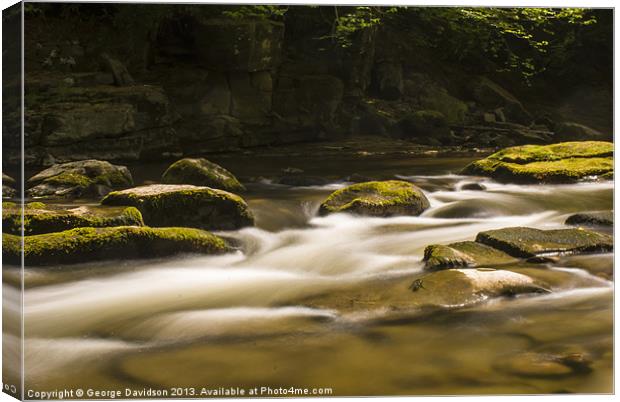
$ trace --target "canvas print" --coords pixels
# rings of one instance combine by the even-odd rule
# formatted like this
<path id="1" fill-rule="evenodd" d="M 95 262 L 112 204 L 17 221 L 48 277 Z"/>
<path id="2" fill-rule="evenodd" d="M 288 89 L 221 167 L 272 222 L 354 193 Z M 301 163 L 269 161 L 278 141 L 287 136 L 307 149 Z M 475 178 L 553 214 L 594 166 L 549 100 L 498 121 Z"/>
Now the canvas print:
<path id="1" fill-rule="evenodd" d="M 305 397 L 613 393 L 613 8 L 566 8 L 188 4 L 23 2 L 3 10 L 3 113 L 2 130 L 3 392 L 27 400 L 253 397 Z"/>

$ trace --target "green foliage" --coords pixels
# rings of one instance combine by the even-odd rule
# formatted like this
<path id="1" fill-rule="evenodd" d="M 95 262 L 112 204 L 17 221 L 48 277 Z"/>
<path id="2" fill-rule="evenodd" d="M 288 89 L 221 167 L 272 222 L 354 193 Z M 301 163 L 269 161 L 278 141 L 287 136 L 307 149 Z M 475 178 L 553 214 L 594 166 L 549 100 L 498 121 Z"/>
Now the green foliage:
<path id="1" fill-rule="evenodd" d="M 484 56 L 496 64 L 498 71 L 507 71 L 518 72 L 527 83 L 535 75 L 544 71 L 550 59 L 565 51 L 571 44 L 579 27 L 595 24 L 596 20 L 590 10 L 579 8 L 552 9 L 548 8 L 447 8 L 415 8 L 401 9 L 403 15 L 420 23 L 423 29 L 418 29 L 417 42 L 421 44 L 444 50 L 446 57 L 462 62 Z"/>
<path id="2" fill-rule="evenodd" d="M 244 5 L 242 6 L 238 6 L 231 10 L 226 10 L 222 11 L 222 15 L 235 19 L 251 19 L 255 18 L 260 19 L 266 19 L 281 20 L 288 10 L 288 6 L 268 5 Z"/>

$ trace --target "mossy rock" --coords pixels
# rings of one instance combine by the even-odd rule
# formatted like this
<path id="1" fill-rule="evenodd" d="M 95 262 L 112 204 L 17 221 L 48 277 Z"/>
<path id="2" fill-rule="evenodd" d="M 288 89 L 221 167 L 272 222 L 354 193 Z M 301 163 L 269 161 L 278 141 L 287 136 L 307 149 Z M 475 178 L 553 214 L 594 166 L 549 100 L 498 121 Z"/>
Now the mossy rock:
<path id="1" fill-rule="evenodd" d="M 147 225 L 158 227 L 177 226 L 192 227 L 210 230 L 232 230 L 253 225 L 254 219 L 245 201 L 239 196 L 222 190 L 190 185 L 178 185 L 154 184 L 109 193 L 102 201 L 102 205 L 133 206 L 139 209 L 142 214 Z"/>
<path id="2" fill-rule="evenodd" d="M 320 206 L 319 213 L 325 215 L 332 213 L 345 212 L 362 215 L 385 217 L 400 215 L 419 215 L 431 205 L 421 189 L 413 184 L 405 181 L 391 180 L 393 181 L 374 181 L 355 184 L 333 192 Z"/>
<path id="3" fill-rule="evenodd" d="M 119 227 L 95 228 L 77 228 L 66 231 L 28 236 L 24 236 L 24 257 L 26 266 L 35 266 L 80 263 L 108 259 L 121 259 L 161 257 L 181 253 L 221 254 L 230 250 L 222 239 L 210 233 L 197 229 L 172 227 L 168 228 L 157 228 L 126 226 Z M 20 264 L 20 237 L 8 234 L 3 234 L 3 259 L 10 264 Z"/>
<path id="4" fill-rule="evenodd" d="M 245 191 L 245 188 L 232 173 L 220 166 L 203 158 L 186 158 L 178 161 L 169 166 L 162 176 L 162 182 L 168 184 L 188 184 L 200 186 L 205 186 L 228 191 Z"/>
<path id="5" fill-rule="evenodd" d="M 102 196 L 113 190 L 129 187 L 133 185 L 132 177 L 129 171 L 125 166 L 115 165 L 105 161 L 93 160 L 85 160 L 54 165 L 30 178 L 27 182 L 28 189 L 26 193 L 30 197 L 75 197 Z"/>
<path id="6" fill-rule="evenodd" d="M 26 205 L 23 212 L 24 218 L 24 235 L 31 235 L 54 232 L 58 232 L 80 227 L 102 227 L 125 226 L 145 226 L 141 214 L 135 207 L 125 208 L 121 213 L 107 214 L 97 214 L 82 207 L 69 210 L 57 209 L 51 209 L 42 203 L 31 203 Z M 17 235 L 21 234 L 21 209 L 15 204 L 6 208 L 3 203 L 2 222 L 3 232 Z"/>
<path id="7" fill-rule="evenodd" d="M 612 227 L 614 224 L 614 215 L 613 211 L 594 211 L 590 212 L 583 212 L 571 215 L 566 219 L 565 223 L 566 225 L 579 226 L 606 227 Z"/>
<path id="8" fill-rule="evenodd" d="M 592 252 L 607 252 L 613 250 L 613 237 L 602 233 L 581 229 L 542 230 L 524 227 L 514 227 L 478 233 L 475 241 L 495 248 L 515 257 L 526 258 L 542 255 L 563 254 L 574 254 Z"/>
<path id="9" fill-rule="evenodd" d="M 580 142 L 568 142 L 550 145 L 527 145 L 508 148 L 495 153 L 486 158 L 474 162 L 465 167 L 462 173 L 466 174 L 488 176 L 500 181 L 523 183 L 536 183 L 541 182 L 560 183 L 573 182 L 596 176 L 600 179 L 605 179 L 613 174 L 613 143 L 601 141 L 584 141 Z"/>
<path id="10" fill-rule="evenodd" d="M 482 302 L 490 298 L 523 294 L 549 293 L 549 285 L 526 275 L 510 271 L 487 268 L 469 268 L 467 269 L 449 269 L 417 275 L 407 275 L 367 279 L 343 284 L 338 288 L 329 290 L 322 293 L 294 301 L 295 303 L 311 307 L 337 310 L 343 312 L 354 312 L 390 309 L 393 313 L 401 311 L 409 313 L 416 309 L 429 308 L 460 308 Z"/>
<path id="11" fill-rule="evenodd" d="M 427 269 L 437 269 L 461 267 L 469 267 L 495 265 L 505 264 L 515 262 L 515 258 L 501 251 L 483 244 L 471 241 L 465 241 L 444 245 L 431 245 L 426 247 L 424 251 L 424 259 Z"/>

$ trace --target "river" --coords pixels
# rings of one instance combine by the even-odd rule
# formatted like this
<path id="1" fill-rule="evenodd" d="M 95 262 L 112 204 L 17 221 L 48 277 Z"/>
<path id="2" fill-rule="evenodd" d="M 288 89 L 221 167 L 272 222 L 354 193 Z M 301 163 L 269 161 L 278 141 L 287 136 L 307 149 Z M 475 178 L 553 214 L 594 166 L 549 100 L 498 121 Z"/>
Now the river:
<path id="1" fill-rule="evenodd" d="M 256 227 L 221 233 L 239 247 L 234 253 L 221 256 L 187 255 L 155 260 L 96 262 L 68 267 L 26 268 L 26 290 L 24 300 L 26 389 L 42 391 L 70 387 L 103 390 L 236 387 L 331 388 L 332 395 L 410 395 L 588 393 L 612 393 L 613 283 L 594 273 L 611 269 L 613 254 L 564 257 L 552 264 L 516 264 L 511 268 L 540 272 L 553 280 L 551 294 L 492 299 L 468 306 L 448 306 L 431 312 L 416 310 L 396 314 L 382 303 L 343 308 L 344 303 L 317 303 L 337 297 L 345 288 L 365 286 L 392 276 L 417 275 L 423 271 L 422 255 L 426 245 L 473 239 L 479 231 L 512 226 L 559 228 L 572 211 L 613 209 L 613 183 L 587 183 L 568 185 L 509 185 L 455 174 L 472 157 L 314 158 L 310 155 L 296 160 L 294 166 L 334 180 L 327 186 L 292 187 L 275 184 L 269 178 L 292 162 L 284 158 L 269 161 L 244 158 L 218 161 L 241 177 L 255 177 L 244 196 L 256 217 Z M 379 178 L 399 177 L 420 185 L 432 206 L 419 217 L 368 218 L 339 214 L 320 218 L 316 213 L 322 199 L 345 184 L 339 179 L 355 172 Z M 560 375 L 523 375 L 505 367 L 517 357 L 531 353 L 559 352 L 578 352 L 591 359 L 590 371 Z M 4 280 L 5 318 L 18 315 L 18 291 Z M 156 179 L 161 171 L 149 165 L 133 172 L 137 182 Z M 482 180 L 487 191 L 461 190 L 462 184 Z M 5 268 L 5 279 L 17 274 L 17 269 Z M 10 327 L 4 347 L 10 347 L 11 336 Z"/>

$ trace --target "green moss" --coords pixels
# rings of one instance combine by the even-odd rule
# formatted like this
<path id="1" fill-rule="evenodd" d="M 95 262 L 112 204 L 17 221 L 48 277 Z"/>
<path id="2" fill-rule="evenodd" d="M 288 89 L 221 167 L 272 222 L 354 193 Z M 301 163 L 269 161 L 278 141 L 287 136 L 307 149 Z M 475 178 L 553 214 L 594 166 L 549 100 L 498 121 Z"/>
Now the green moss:
<path id="1" fill-rule="evenodd" d="M 30 202 L 32 203 L 27 203 L 25 206 L 26 209 L 45 209 L 47 205 L 41 202 Z"/>
<path id="2" fill-rule="evenodd" d="M 211 187 L 231 191 L 244 191 L 245 187 L 240 183 L 232 173 L 222 167 L 203 158 L 198 159 L 186 158 L 173 163 L 162 175 L 162 182 L 169 184 L 188 184 Z"/>
<path id="3" fill-rule="evenodd" d="M 514 262 L 515 258 L 501 251 L 477 242 L 469 241 L 465 241 L 444 245 L 431 245 L 426 247 L 424 253 L 424 259 L 427 269 L 435 269 L 461 267 L 490 266 L 494 266 Z"/>
<path id="4" fill-rule="evenodd" d="M 131 207 L 127 208 L 119 215 L 107 216 L 99 215 L 94 213 L 71 210 L 65 210 L 37 208 L 27 207 L 32 204 L 28 204 L 24 212 L 24 234 L 29 235 L 63 231 L 80 227 L 100 227 L 123 226 L 133 225 L 138 226 L 145 226 L 140 212 L 135 208 Z M 3 209 L 2 219 L 3 229 L 5 233 L 17 234 L 21 234 L 21 210 L 18 208 Z"/>
<path id="5" fill-rule="evenodd" d="M 511 147 L 493 154 L 486 158 L 472 163 L 462 171 L 466 174 L 471 174 L 489 176 L 501 181 L 529 183 L 542 182 L 574 182 L 588 177 L 597 176 L 606 178 L 613 174 L 613 144 L 608 142 L 589 141 L 587 142 L 571 142 L 542 146 L 531 145 L 518 147 Z"/>
<path id="6" fill-rule="evenodd" d="M 361 214 L 379 216 L 402 215 L 419 215 L 422 211 L 430 206 L 429 202 L 419 188 L 409 182 L 392 180 L 393 181 L 374 181 L 355 184 L 333 192 L 321 205 L 319 212 L 323 214 L 342 212 L 351 212 Z"/>
<path id="7" fill-rule="evenodd" d="M 75 173 L 69 172 L 64 172 L 57 175 L 48 178 L 43 181 L 45 183 L 59 185 L 77 186 L 86 188 L 92 184 L 91 180 L 87 177 L 83 175 Z"/>
<path id="8" fill-rule="evenodd" d="M 178 226 L 194 227 L 209 230 L 231 230 L 246 226 L 253 225 L 254 219 L 245 202 L 241 197 L 225 191 L 204 187 L 197 187 L 189 185 L 151 185 L 120 191 L 110 192 L 102 201 L 102 205 L 120 205 L 133 206 L 139 209 L 148 225 L 157 227 Z"/>
<path id="9" fill-rule="evenodd" d="M 180 253 L 193 253 L 216 254 L 227 252 L 229 248 L 222 239 L 210 233 L 198 229 L 182 228 L 161 228 L 157 229 L 145 227 L 126 226 L 124 227 L 96 228 L 79 228 L 61 232 L 36 235 L 24 237 L 24 258 L 27 266 L 64 264 L 85 262 L 106 259 L 148 258 L 165 256 Z M 19 263 L 19 248 L 15 248 L 15 236 L 6 235 L 3 239 L 3 257 L 10 263 Z"/>
<path id="10" fill-rule="evenodd" d="M 507 148 L 490 155 L 487 159 L 493 159 L 505 162 L 523 164 L 542 161 L 554 161 L 569 158 L 579 158 L 608 157 L 613 156 L 613 143 L 601 141 L 584 141 L 580 142 L 567 142 L 548 145 L 526 145 Z"/>

